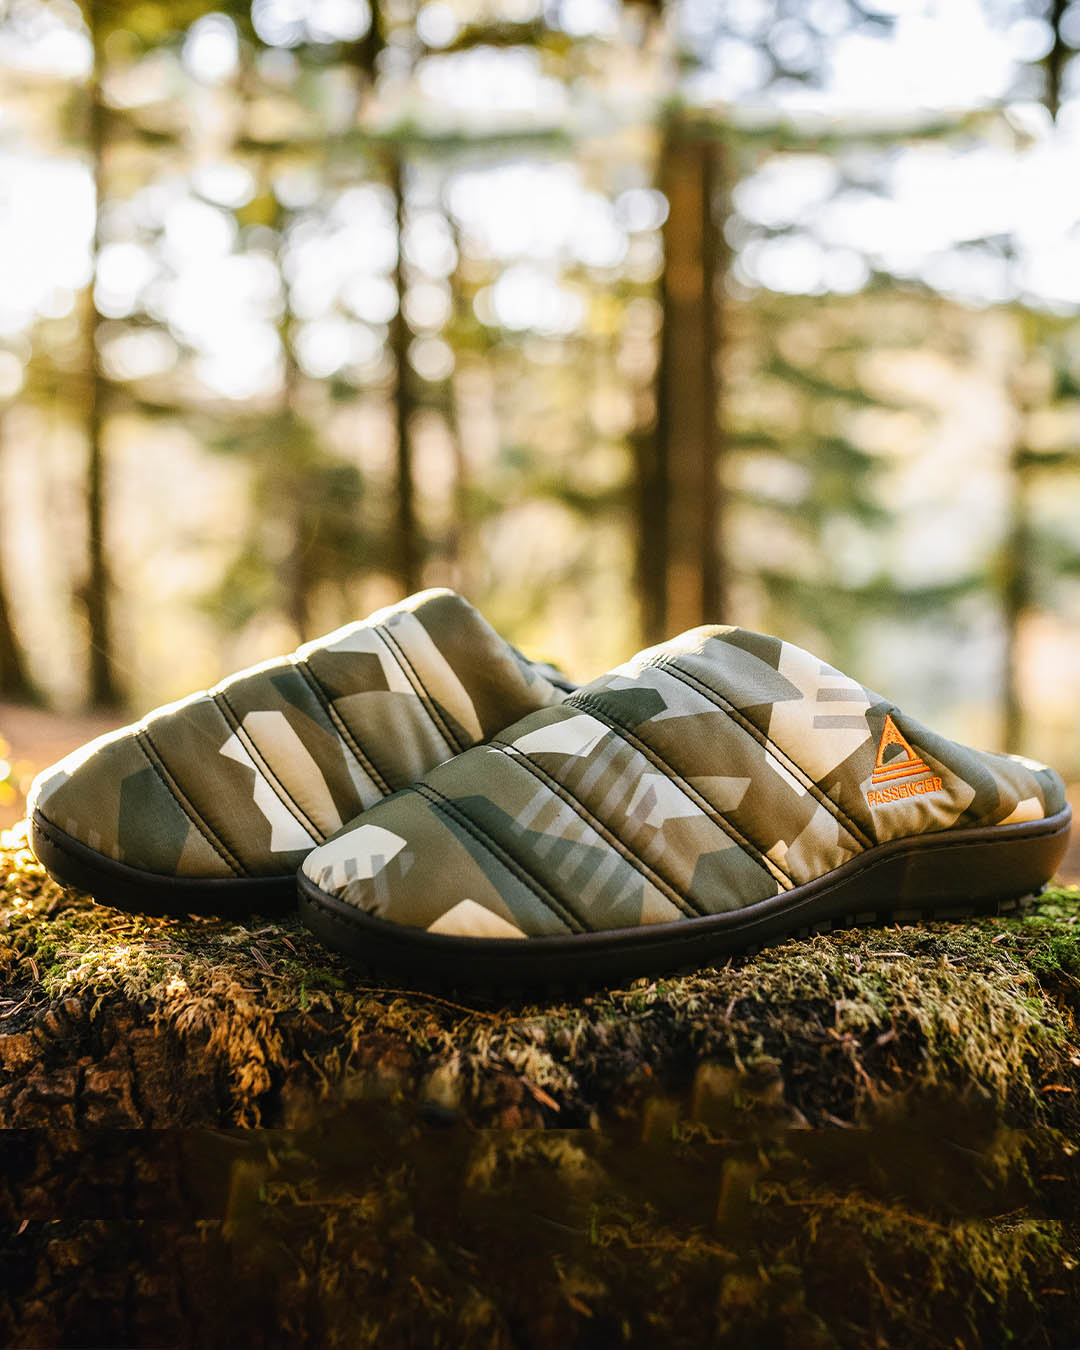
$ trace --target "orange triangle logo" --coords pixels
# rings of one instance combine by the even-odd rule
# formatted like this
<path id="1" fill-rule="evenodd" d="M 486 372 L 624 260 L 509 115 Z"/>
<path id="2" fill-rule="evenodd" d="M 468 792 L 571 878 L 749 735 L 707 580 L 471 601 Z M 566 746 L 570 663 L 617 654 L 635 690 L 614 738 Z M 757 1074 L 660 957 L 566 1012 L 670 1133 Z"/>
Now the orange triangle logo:
<path id="1" fill-rule="evenodd" d="M 871 781 L 875 784 L 897 780 L 929 771 L 929 767 L 915 752 L 893 721 L 891 715 L 887 715 L 877 752 L 874 770 Z M 898 747 L 898 752 L 886 760 L 886 752 L 892 747 Z"/>

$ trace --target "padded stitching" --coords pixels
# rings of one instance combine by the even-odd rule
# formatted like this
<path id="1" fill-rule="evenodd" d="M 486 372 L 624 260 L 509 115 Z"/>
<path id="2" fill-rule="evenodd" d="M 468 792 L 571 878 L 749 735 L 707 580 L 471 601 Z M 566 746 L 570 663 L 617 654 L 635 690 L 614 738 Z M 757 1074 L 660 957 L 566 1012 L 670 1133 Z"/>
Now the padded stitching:
<path id="1" fill-rule="evenodd" d="M 566 905 L 550 892 L 543 882 L 528 870 L 457 804 L 426 783 L 418 782 L 414 789 L 434 806 L 455 821 L 490 853 L 492 857 L 522 884 L 572 932 L 589 931 Z"/>
<path id="2" fill-rule="evenodd" d="M 775 879 L 790 884 L 785 889 L 794 887 L 797 883 L 783 867 L 767 856 L 759 846 L 747 837 L 712 804 L 672 765 L 653 747 L 638 736 L 635 732 L 613 717 L 606 708 L 593 707 L 587 700 L 591 696 L 587 695 L 574 705 L 583 708 L 592 716 L 606 725 L 669 777 L 676 781 L 682 791 L 696 805 L 738 845 L 744 849 L 759 865 Z"/>
<path id="3" fill-rule="evenodd" d="M 305 659 L 293 657 L 291 663 L 308 685 L 347 747 L 385 797 L 393 791 L 384 775 L 379 771 L 372 758 L 361 747 L 358 739 L 330 698 L 327 692 Z"/>
<path id="4" fill-rule="evenodd" d="M 469 747 L 459 743 L 444 720 L 433 699 L 402 647 L 392 635 L 388 627 L 378 626 L 373 630 L 389 650 L 408 681 L 413 686 L 419 702 L 451 751 L 456 754 Z"/>
<path id="5" fill-rule="evenodd" d="M 187 818 L 197 829 L 205 841 L 237 876 L 246 876 L 246 870 L 196 810 L 180 789 L 179 785 L 169 770 L 144 725 L 135 735 L 135 742 L 160 781 Z"/>
<path id="6" fill-rule="evenodd" d="M 874 846 L 875 842 L 840 805 L 829 798 L 795 761 L 765 732 L 731 704 L 723 693 L 697 676 L 677 666 L 673 658 L 657 662 L 654 668 L 665 671 L 690 687 L 698 690 L 763 746 L 781 766 L 797 778 L 816 800 L 828 810 L 863 849 Z"/>
<path id="7" fill-rule="evenodd" d="M 531 758 L 516 748 L 512 752 L 500 741 L 492 741 L 491 745 L 512 761 L 520 761 L 522 766 L 569 806 L 651 884 L 661 891 L 678 908 L 692 917 L 705 913 L 687 896 L 643 859 L 635 856 L 630 848 L 590 810 L 588 806 L 567 787 L 556 780 Z"/>
<path id="8" fill-rule="evenodd" d="M 317 842 L 323 842 L 327 836 L 310 818 L 272 768 L 252 735 L 246 731 L 223 690 L 211 689 L 207 693 L 237 738 L 245 747 L 256 764 L 256 768 L 275 791 L 279 799 Z"/>
<path id="9" fill-rule="evenodd" d="M 222 888 L 228 888 L 229 901 L 234 900 L 238 891 L 245 897 L 283 883 L 295 883 L 295 872 L 263 876 L 223 877 L 205 878 L 154 872 L 125 863 L 106 854 L 101 854 L 73 836 L 66 836 L 97 857 L 91 862 L 64 842 L 65 831 L 46 818 L 33 822 L 52 847 L 77 866 L 97 871 L 110 887 L 121 885 L 127 887 L 140 886 L 161 889 L 191 890 L 191 902 L 198 903 L 200 898 L 215 897 L 222 902 L 226 897 Z M 256 904 L 248 902 L 238 913 L 246 914 L 257 908 Z"/>

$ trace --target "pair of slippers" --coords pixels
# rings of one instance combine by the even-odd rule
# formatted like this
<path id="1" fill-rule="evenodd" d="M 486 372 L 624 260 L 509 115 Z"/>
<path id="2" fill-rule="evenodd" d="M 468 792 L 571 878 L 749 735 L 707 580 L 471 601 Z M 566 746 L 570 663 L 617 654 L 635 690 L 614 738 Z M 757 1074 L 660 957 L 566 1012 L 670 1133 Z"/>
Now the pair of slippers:
<path id="1" fill-rule="evenodd" d="M 305 924 L 326 944 L 377 970 L 463 986 L 547 985 L 625 978 L 708 963 L 777 937 L 822 927 L 1005 908 L 1050 879 L 1066 848 L 1071 815 L 1060 776 L 1033 760 L 972 750 L 926 729 L 883 698 L 801 649 L 779 639 L 721 625 L 691 630 L 581 687 L 515 651 L 462 597 L 442 590 L 424 592 L 91 743 L 38 777 L 29 793 L 33 850 L 53 877 L 127 909 L 233 915 L 297 903 Z"/>

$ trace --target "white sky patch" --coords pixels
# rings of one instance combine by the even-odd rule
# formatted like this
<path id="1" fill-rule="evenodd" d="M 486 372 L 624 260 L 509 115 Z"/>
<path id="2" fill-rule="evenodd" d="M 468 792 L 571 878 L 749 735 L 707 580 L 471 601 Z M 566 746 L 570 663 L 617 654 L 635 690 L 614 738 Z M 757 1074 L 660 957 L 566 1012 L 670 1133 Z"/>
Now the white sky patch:
<path id="1" fill-rule="evenodd" d="M 92 48 L 75 6 L 39 4 L 23 14 L 19 25 L 6 25 L 0 32 L 0 66 L 40 74 L 72 79 L 83 78 L 89 73 L 92 63 Z"/>
<path id="2" fill-rule="evenodd" d="M 582 327 L 585 317 L 585 301 L 581 292 L 561 283 L 556 274 L 541 268 L 520 264 L 505 269 L 494 284 L 478 293 L 474 306 L 477 315 L 485 324 L 497 324 L 512 331 L 533 331 L 554 336 L 566 336 Z"/>
<path id="3" fill-rule="evenodd" d="M 873 37 L 859 33 L 840 36 L 834 40 L 826 95 L 830 103 L 852 107 L 872 107 L 905 110 L 915 107 L 950 108 L 984 104 L 1004 96 L 1014 71 L 1014 57 L 1007 33 L 990 27 L 979 0 L 950 0 L 944 4 L 896 6 L 896 24 L 889 37 Z"/>
<path id="4" fill-rule="evenodd" d="M 527 116 L 530 121 L 542 116 L 550 118 L 565 112 L 568 100 L 567 90 L 559 80 L 542 72 L 540 53 L 530 49 L 498 49 L 480 47 L 472 50 L 428 57 L 421 64 L 418 74 L 418 87 L 423 98 L 435 107 L 481 117 L 485 126 L 490 126 L 492 113 L 514 113 Z"/>
<path id="5" fill-rule="evenodd" d="M 455 39 L 460 30 L 460 23 L 452 5 L 445 0 L 431 0 L 419 9 L 416 20 L 417 32 L 426 46 L 435 49 L 447 46 Z"/>
<path id="6" fill-rule="evenodd" d="M 226 328 L 216 335 L 214 344 L 208 344 L 196 364 L 196 371 L 203 383 L 227 397 L 239 400 L 254 397 L 280 385 L 283 371 L 280 343 L 274 330 L 267 326 L 238 324 L 233 328 Z"/>
<path id="7" fill-rule="evenodd" d="M 296 341 L 297 355 L 303 369 L 314 378 L 327 378 L 348 365 L 361 364 L 371 359 L 376 344 L 370 329 L 339 316 L 329 315 L 299 327 Z"/>
<path id="8" fill-rule="evenodd" d="M 158 275 L 159 264 L 150 250 L 131 242 L 119 242 L 105 245 L 99 252 L 95 285 L 95 301 L 100 312 L 107 317 L 116 318 L 127 316 L 134 311 L 145 288 Z"/>
<path id="9" fill-rule="evenodd" d="M 130 329 L 113 334 L 106 332 L 100 346 L 106 373 L 115 380 L 135 380 L 158 375 L 168 370 L 176 363 L 178 356 L 177 343 L 166 333 L 159 329 Z"/>
<path id="10" fill-rule="evenodd" d="M 196 79 L 210 84 L 224 81 L 236 69 L 239 53 L 238 37 L 233 21 L 224 14 L 211 13 L 196 20 L 189 29 L 182 48 L 182 59 L 185 66 Z"/>
<path id="11" fill-rule="evenodd" d="M 371 11 L 367 0 L 254 0 L 252 7 L 252 21 L 258 36 L 270 46 L 295 47 L 307 40 L 319 43 L 346 42 L 355 41 L 366 33 L 371 24 Z"/>
<path id="12" fill-rule="evenodd" d="M 617 222 L 614 205 L 602 195 L 585 188 L 580 167 L 568 162 L 543 162 L 519 160 L 488 169 L 463 171 L 452 178 L 448 194 L 450 208 L 479 250 L 503 262 L 517 259 L 582 262 L 595 267 L 614 267 L 624 258 L 627 246 L 625 230 Z"/>
<path id="13" fill-rule="evenodd" d="M 1068 122 L 1022 150 L 984 144 L 972 149 L 933 144 L 894 150 L 883 177 L 885 194 L 855 187 L 833 196 L 836 168 L 820 157 L 780 156 L 739 186 L 735 201 L 741 213 L 756 225 L 792 231 L 784 237 L 754 239 L 739 252 L 739 273 L 744 279 L 782 292 L 858 289 L 866 276 L 866 263 L 898 275 L 917 276 L 962 302 L 991 303 L 1011 298 L 1018 292 L 1048 305 L 1080 302 L 1080 180 L 1073 170 L 1080 148 L 1075 123 Z M 991 248 L 964 247 L 992 237 L 1010 238 L 1019 256 L 1015 265 Z"/>
<path id="14" fill-rule="evenodd" d="M 93 189 L 89 173 L 75 158 L 45 158 L 26 153 L 0 152 L 0 257 L 4 260 L 0 290 L 0 335 L 12 335 L 29 326 L 38 314 L 47 312 L 56 290 L 77 291 L 90 281 L 90 243 L 93 231 Z"/>
<path id="15" fill-rule="evenodd" d="M 255 192 L 255 180 L 250 170 L 242 165 L 224 161 L 213 163 L 205 163 L 196 168 L 192 176 L 193 187 L 198 194 L 221 206 L 232 209 L 242 206 L 251 200 Z"/>

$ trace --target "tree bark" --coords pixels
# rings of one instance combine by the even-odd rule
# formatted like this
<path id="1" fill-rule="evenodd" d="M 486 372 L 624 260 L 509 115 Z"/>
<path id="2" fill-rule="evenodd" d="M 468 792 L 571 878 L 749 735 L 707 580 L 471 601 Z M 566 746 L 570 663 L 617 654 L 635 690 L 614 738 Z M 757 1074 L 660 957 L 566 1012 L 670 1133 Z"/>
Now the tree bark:
<path id="1" fill-rule="evenodd" d="M 29 675 L 25 657 L 17 635 L 8 597 L 8 586 L 2 549 L 0 547 L 0 696 L 18 702 L 36 702 L 37 695 Z M 5 425 L 0 417 L 0 460 L 3 456 Z"/>
<path id="2" fill-rule="evenodd" d="M 655 448 L 639 480 L 641 518 L 639 563 L 646 640 L 656 640 L 673 632 L 721 618 L 724 601 L 719 551 L 720 508 L 718 479 L 717 386 L 716 368 L 721 296 L 717 283 L 722 255 L 713 214 L 717 188 L 717 149 L 712 143 L 692 137 L 675 121 L 669 126 L 661 157 L 659 182 L 670 208 L 663 229 L 665 262 L 661 293 L 663 311 Z"/>
<path id="3" fill-rule="evenodd" d="M 310 637 L 310 614 L 312 583 L 309 555 L 314 543 L 313 533 L 317 528 L 317 513 L 313 511 L 305 428 L 300 438 L 303 449 L 287 440 L 278 447 L 280 462 L 271 467 L 272 480 L 271 489 L 279 500 L 281 513 L 287 519 L 291 543 L 283 571 L 286 611 L 295 632 L 301 641 Z M 300 427 L 299 392 L 302 376 L 295 352 L 294 335 L 295 320 L 287 303 L 279 328 L 284 362 L 284 376 L 282 394 L 282 423 L 288 438 Z M 278 219 L 279 234 L 284 238 L 284 219 Z"/>
<path id="4" fill-rule="evenodd" d="M 400 150 L 395 148 L 390 151 L 389 168 L 390 183 L 395 203 L 395 216 L 398 251 L 393 276 L 398 306 L 390 325 L 389 343 L 395 363 L 394 411 L 397 447 L 396 460 L 396 504 L 393 554 L 398 581 L 405 595 L 416 591 L 420 586 L 421 543 L 416 513 L 412 458 L 411 425 L 415 402 L 408 358 L 409 332 L 404 311 L 407 293 L 403 253 L 403 235 L 406 223 L 406 209 L 403 164 Z"/>
<path id="5" fill-rule="evenodd" d="M 103 707 L 118 706 L 122 701 L 113 650 L 111 600 L 112 586 L 107 557 L 105 486 L 106 471 L 103 439 L 108 391 L 100 360 L 98 341 L 101 318 L 94 299 L 93 284 L 101 244 L 100 223 L 105 194 L 106 116 L 101 83 L 104 58 L 96 4 L 87 7 L 93 47 L 93 67 L 87 87 L 88 142 L 93 176 L 95 200 L 95 220 L 92 244 L 93 270 L 87 301 L 86 354 L 87 384 L 86 430 L 87 436 L 86 500 L 87 538 L 87 571 L 83 594 L 89 630 L 89 693 L 92 704 Z"/>
<path id="6" fill-rule="evenodd" d="M 1002 682 L 1002 742 L 1006 751 L 1018 754 L 1025 742 L 1025 715 L 1021 692 L 1021 625 L 1031 603 L 1030 554 L 1032 546 L 1027 476 L 1022 463 L 1022 449 L 1017 449 L 1009 460 L 1009 524 L 1003 555 L 1001 602 L 1004 643 Z"/>
<path id="7" fill-rule="evenodd" d="M 1073 56 L 1073 49 L 1065 39 L 1062 30 L 1062 21 L 1069 6 L 1069 0 L 1051 0 L 1050 11 L 1046 18 L 1052 33 L 1051 48 L 1042 61 L 1046 75 L 1046 87 L 1044 101 L 1052 116 L 1056 120 L 1060 110 L 1063 78 L 1066 66 Z"/>

